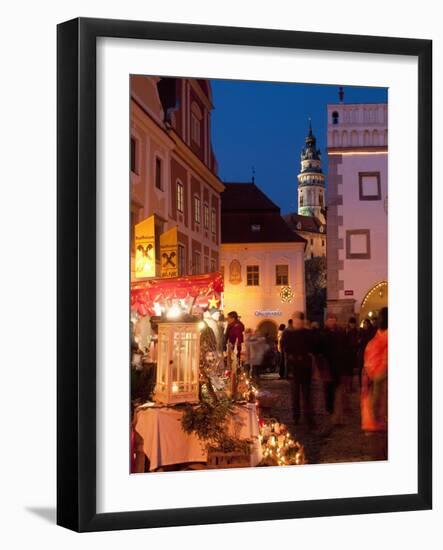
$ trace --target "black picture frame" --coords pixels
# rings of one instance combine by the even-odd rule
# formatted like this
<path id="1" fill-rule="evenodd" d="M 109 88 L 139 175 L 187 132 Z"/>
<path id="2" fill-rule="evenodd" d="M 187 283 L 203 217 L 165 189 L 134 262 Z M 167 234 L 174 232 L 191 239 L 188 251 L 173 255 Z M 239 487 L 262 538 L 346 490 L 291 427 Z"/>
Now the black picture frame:
<path id="1" fill-rule="evenodd" d="M 312 517 L 431 509 L 432 503 L 432 289 L 432 220 L 431 216 L 432 184 L 432 42 L 428 40 L 211 26 L 150 22 L 80 18 L 58 24 L 57 130 L 58 230 L 57 263 L 58 366 L 57 371 L 57 524 L 78 531 L 94 531 Z M 97 514 L 96 509 L 96 199 L 96 41 L 97 37 L 106 37 L 287 48 L 416 56 L 418 60 L 418 200 L 418 444 L 418 490 L 415 494 L 221 506 Z"/>

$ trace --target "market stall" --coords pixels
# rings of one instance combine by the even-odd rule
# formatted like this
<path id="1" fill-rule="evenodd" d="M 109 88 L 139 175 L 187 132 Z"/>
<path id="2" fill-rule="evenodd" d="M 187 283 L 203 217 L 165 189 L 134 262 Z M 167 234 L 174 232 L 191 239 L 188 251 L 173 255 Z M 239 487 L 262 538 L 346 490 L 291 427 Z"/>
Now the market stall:
<path id="1" fill-rule="evenodd" d="M 269 434 L 266 422 L 259 423 L 256 399 L 257 391 L 246 370 L 243 370 L 239 356 L 229 345 L 224 350 L 223 341 L 224 328 L 223 317 L 223 279 L 219 273 L 138 281 L 131 286 L 131 314 L 133 354 L 131 363 L 134 382 L 132 389 L 131 401 L 133 409 L 131 458 L 132 472 L 153 471 L 170 467 L 181 468 L 198 463 L 207 468 L 223 468 L 255 466 L 267 459 L 268 463 L 284 464 L 282 457 L 291 440 Z"/>

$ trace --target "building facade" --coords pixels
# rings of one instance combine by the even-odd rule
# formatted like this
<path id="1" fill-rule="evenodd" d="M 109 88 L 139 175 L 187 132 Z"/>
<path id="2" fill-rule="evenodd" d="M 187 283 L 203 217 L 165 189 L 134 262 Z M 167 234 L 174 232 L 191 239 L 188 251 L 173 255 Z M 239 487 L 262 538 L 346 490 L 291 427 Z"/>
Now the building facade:
<path id="1" fill-rule="evenodd" d="M 304 256 L 305 240 L 291 230 L 280 215 L 280 209 L 253 183 L 225 183 L 226 188 L 222 195 L 222 227 L 221 266 L 224 277 L 224 312 L 237 311 L 246 328 L 257 329 L 264 335 L 276 336 L 279 323 L 286 323 L 295 311 L 305 311 L 305 293 Z"/>
<path id="2" fill-rule="evenodd" d="M 132 279 L 136 278 L 136 229 L 142 221 L 150 219 L 154 227 L 155 266 L 152 276 L 163 275 L 163 256 L 171 262 L 171 254 L 162 255 L 160 248 L 163 235 L 170 231 L 172 236 L 173 254 L 173 260 L 176 264 L 175 274 L 182 275 L 217 271 L 219 267 L 220 223 L 220 193 L 225 189 L 217 174 L 217 163 L 211 146 L 210 133 L 212 104 L 209 80 L 150 77 L 134 75 L 131 79 L 131 177 L 131 222 L 132 236 L 131 271 Z"/>
<path id="3" fill-rule="evenodd" d="M 322 168 L 321 153 L 316 144 L 316 139 L 312 131 L 311 121 L 308 134 L 305 139 L 305 146 L 302 150 L 300 156 L 301 170 L 297 177 L 298 183 L 297 189 L 298 197 L 298 211 L 285 215 L 284 219 L 292 230 L 302 236 L 306 241 L 305 260 L 326 255 L 326 219 L 325 212 L 326 201 L 325 178 Z"/>
<path id="4" fill-rule="evenodd" d="M 341 102 L 327 106 L 328 120 L 328 184 L 327 299 L 328 311 L 335 312 L 342 323 L 346 322 L 350 315 L 356 315 L 361 319 L 376 316 L 379 309 L 387 304 L 388 294 L 387 232 L 388 166 L 388 147 L 387 104 L 346 104 Z"/>

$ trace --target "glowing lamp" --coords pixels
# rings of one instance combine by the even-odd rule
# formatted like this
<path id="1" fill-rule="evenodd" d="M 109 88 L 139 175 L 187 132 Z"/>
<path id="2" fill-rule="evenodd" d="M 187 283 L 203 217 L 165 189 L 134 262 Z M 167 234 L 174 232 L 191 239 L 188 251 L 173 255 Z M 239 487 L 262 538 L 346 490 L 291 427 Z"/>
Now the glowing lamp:
<path id="1" fill-rule="evenodd" d="M 189 402 L 197 402 L 199 398 L 199 373 L 200 351 L 200 329 L 198 323 L 166 322 L 158 323 L 158 338 L 157 371 L 155 395 L 155 401 L 165 404 L 171 404 Z"/>

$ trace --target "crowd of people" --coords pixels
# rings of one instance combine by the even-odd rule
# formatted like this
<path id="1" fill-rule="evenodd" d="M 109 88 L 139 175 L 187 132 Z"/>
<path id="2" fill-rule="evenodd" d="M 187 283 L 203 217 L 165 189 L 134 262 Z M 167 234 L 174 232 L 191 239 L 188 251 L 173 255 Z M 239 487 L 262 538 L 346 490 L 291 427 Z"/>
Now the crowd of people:
<path id="1" fill-rule="evenodd" d="M 345 424 L 345 414 L 355 414 L 350 407 L 350 394 L 354 391 L 360 391 L 361 413 L 361 427 L 365 432 L 386 431 L 387 425 L 388 322 L 388 308 L 381 308 L 376 324 L 366 318 L 359 328 L 355 317 L 351 317 L 345 328 L 338 326 L 336 314 L 328 313 L 323 329 L 318 323 L 307 320 L 302 312 L 296 312 L 286 325 L 280 324 L 276 340 L 257 331 L 246 329 L 235 311 L 228 313 L 225 335 L 225 348 L 228 344 L 236 351 L 238 359 L 249 371 L 252 377 L 258 382 L 260 373 L 263 369 L 278 370 L 280 378 L 290 380 L 294 424 L 300 424 L 302 413 L 309 429 L 316 428 L 314 407 L 312 400 L 312 381 L 316 377 L 322 387 L 324 399 L 324 408 L 335 425 Z"/>

